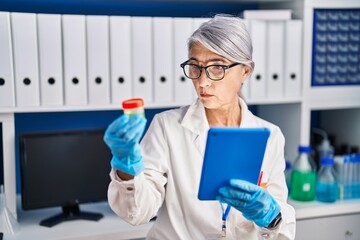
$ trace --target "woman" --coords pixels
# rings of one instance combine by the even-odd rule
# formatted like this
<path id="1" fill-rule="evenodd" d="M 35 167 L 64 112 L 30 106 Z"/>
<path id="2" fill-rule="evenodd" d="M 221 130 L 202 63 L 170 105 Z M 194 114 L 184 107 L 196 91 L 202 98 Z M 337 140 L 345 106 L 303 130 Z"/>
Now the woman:
<path id="1" fill-rule="evenodd" d="M 110 208 L 126 221 L 135 225 L 149 222 L 156 215 L 157 219 L 148 235 L 147 239 L 205 239 L 221 231 L 223 211 L 218 201 L 199 201 L 197 195 L 208 128 L 213 127 L 250 127 L 268 128 L 271 132 L 267 145 L 262 170 L 264 174 L 262 185 L 266 185 L 266 190 L 245 181 L 231 180 L 231 187 L 220 188 L 218 199 L 223 203 L 228 203 L 232 208 L 226 221 L 228 237 L 234 239 L 294 239 L 295 231 L 295 219 L 294 209 L 286 203 L 287 191 L 284 174 L 285 165 L 284 154 L 284 137 L 278 127 L 255 116 L 250 112 L 240 94 L 241 86 L 251 73 L 254 67 L 251 40 L 241 19 L 229 16 L 217 15 L 194 32 L 188 41 L 189 59 L 181 65 L 186 76 L 192 80 L 198 96 L 197 100 L 189 106 L 163 112 L 155 116 L 147 132 L 141 142 L 141 148 L 138 142 L 142 135 L 146 121 L 142 116 L 130 117 L 123 115 L 116 120 L 108 127 L 104 139 L 113 152 L 111 178 L 108 193 Z"/>

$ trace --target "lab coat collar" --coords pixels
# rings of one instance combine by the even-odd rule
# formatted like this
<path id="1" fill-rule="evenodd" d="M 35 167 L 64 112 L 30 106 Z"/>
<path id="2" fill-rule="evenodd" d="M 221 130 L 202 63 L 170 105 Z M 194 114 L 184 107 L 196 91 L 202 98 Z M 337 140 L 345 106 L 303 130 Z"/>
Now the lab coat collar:
<path id="1" fill-rule="evenodd" d="M 203 133 L 208 131 L 209 127 L 206 117 L 204 107 L 202 103 L 199 99 L 196 99 L 189 107 L 182 120 L 181 125 L 194 133 L 198 135 L 200 135 Z"/>
<path id="2" fill-rule="evenodd" d="M 208 131 L 209 127 L 206 117 L 204 107 L 202 103 L 198 98 L 197 100 L 192 103 L 189 107 L 182 120 L 181 125 L 196 134 L 199 135 L 203 133 Z M 253 118 L 253 114 L 248 110 L 248 107 L 245 101 L 239 97 L 239 103 L 241 107 L 241 111 L 242 117 L 240 127 L 244 128 L 247 127 L 254 127 L 254 121 L 250 120 Z"/>
<path id="3" fill-rule="evenodd" d="M 243 99 L 239 97 L 239 101 L 241 108 L 241 120 L 240 127 L 243 128 L 247 128 L 256 127 L 255 123 L 253 120 L 254 116 L 248 109 L 248 107 L 246 103 Z"/>

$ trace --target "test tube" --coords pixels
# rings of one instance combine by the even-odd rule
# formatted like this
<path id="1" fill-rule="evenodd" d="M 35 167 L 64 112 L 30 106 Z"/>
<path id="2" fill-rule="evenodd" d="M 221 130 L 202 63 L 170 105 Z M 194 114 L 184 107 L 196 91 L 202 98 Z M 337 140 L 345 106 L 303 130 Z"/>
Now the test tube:
<path id="1" fill-rule="evenodd" d="M 338 156 L 334 156 L 335 168 L 337 175 L 339 190 L 339 197 L 338 195 L 339 200 L 345 199 L 344 198 L 344 192 L 345 176 L 345 171 L 344 156 L 340 155 L 336 155 Z"/>
<path id="2" fill-rule="evenodd" d="M 355 154 L 353 154 L 352 157 L 352 163 L 353 167 L 352 172 L 353 179 L 352 184 L 352 198 L 356 198 L 357 196 L 357 159 Z"/>
<path id="3" fill-rule="evenodd" d="M 356 175 L 355 196 L 356 198 L 360 198 L 360 153 L 358 153 L 358 155 L 357 153 L 355 157 L 356 165 L 355 163 L 356 167 L 356 173 L 355 177 Z"/>
<path id="4" fill-rule="evenodd" d="M 135 114 L 145 115 L 144 110 L 144 100 L 141 98 L 130 98 L 132 99 L 127 99 L 122 102 L 122 105 L 124 113 L 129 115 L 130 116 L 137 115 Z"/>
<path id="5" fill-rule="evenodd" d="M 344 187 L 343 185 L 344 190 L 343 199 L 349 199 L 351 196 L 350 185 L 351 181 L 350 166 L 350 156 L 348 155 L 344 155 Z"/>
<path id="6" fill-rule="evenodd" d="M 349 198 L 355 198 L 356 191 L 355 187 L 356 185 L 355 181 L 356 175 L 356 158 L 354 154 L 350 154 L 352 155 L 349 155 Z"/>

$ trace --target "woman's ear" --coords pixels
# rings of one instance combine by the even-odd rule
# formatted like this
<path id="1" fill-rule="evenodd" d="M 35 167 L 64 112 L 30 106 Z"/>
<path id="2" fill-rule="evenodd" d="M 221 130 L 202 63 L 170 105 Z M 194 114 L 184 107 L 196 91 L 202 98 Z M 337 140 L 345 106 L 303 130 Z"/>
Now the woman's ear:
<path id="1" fill-rule="evenodd" d="M 245 79 L 244 78 L 244 82 L 246 78 L 248 78 L 251 73 L 251 71 L 252 71 L 250 67 L 245 65 L 243 68 L 243 76 Z"/>

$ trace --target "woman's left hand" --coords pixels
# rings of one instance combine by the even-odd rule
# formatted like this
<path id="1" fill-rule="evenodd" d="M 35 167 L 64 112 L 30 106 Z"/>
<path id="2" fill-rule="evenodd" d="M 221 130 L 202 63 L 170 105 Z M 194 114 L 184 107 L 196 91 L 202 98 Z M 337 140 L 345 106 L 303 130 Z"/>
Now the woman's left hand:
<path id="1" fill-rule="evenodd" d="M 246 181 L 235 179 L 230 179 L 230 187 L 223 187 L 219 189 L 219 194 L 220 194 L 217 198 L 220 202 L 228 204 L 240 211 L 246 219 L 254 222 L 260 227 L 268 227 L 269 225 L 275 218 L 280 212 L 280 206 L 275 200 L 269 193 L 268 191 L 254 184 L 250 183 Z"/>

